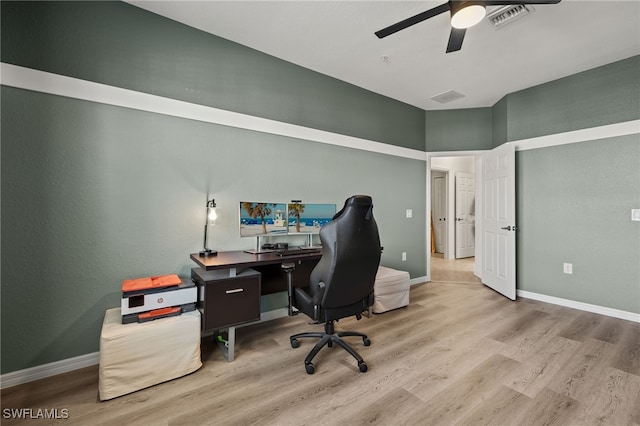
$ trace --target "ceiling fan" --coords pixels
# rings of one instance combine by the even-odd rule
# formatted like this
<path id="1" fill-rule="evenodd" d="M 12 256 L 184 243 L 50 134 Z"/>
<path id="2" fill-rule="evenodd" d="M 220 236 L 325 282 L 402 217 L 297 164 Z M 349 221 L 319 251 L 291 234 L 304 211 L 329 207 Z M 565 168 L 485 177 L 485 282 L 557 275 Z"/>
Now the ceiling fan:
<path id="1" fill-rule="evenodd" d="M 428 19 L 448 11 L 451 13 L 451 30 L 446 52 L 448 53 L 460 50 L 466 31 L 466 29 L 479 23 L 486 16 L 486 6 L 521 4 L 557 4 L 562 0 L 509 0 L 505 1 L 497 0 L 480 0 L 472 1 L 450 0 L 445 3 L 389 26 L 374 33 L 379 38 L 383 38 Z"/>

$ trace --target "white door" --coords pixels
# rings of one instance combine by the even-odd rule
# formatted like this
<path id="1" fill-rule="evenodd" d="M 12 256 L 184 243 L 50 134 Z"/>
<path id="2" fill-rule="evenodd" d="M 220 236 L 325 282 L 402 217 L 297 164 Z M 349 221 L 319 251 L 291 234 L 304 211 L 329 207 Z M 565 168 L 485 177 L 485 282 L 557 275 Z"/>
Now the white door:
<path id="1" fill-rule="evenodd" d="M 506 143 L 482 155 L 482 174 L 483 178 L 482 199 L 482 242 L 483 246 L 482 267 L 482 283 L 513 300 L 516 298 L 516 290 L 515 239 L 516 235 L 515 212 L 515 150 L 513 145 Z"/>
<path id="2" fill-rule="evenodd" d="M 433 185 L 432 183 L 433 192 L 432 207 L 434 226 L 435 241 L 436 253 L 445 253 L 446 233 L 446 177 L 444 173 L 440 172 L 434 172 Z"/>
<path id="3" fill-rule="evenodd" d="M 455 175 L 455 238 L 456 245 L 455 258 L 465 258 L 475 256 L 475 180 L 473 174 L 468 173 L 458 172 Z"/>

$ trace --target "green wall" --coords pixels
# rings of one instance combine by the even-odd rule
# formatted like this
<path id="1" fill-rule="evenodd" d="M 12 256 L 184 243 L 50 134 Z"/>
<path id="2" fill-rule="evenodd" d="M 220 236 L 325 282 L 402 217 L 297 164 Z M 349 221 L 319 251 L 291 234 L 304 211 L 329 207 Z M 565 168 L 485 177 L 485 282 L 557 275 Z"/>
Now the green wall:
<path id="1" fill-rule="evenodd" d="M 509 94 L 492 106 L 492 149 L 508 141 L 508 123 L 507 116 L 508 118 L 507 110 L 508 104 L 507 102 Z"/>
<path id="2" fill-rule="evenodd" d="M 518 184 L 517 224 L 519 228 L 517 242 L 517 280 L 519 289 L 640 314 L 640 223 L 631 221 L 631 209 L 640 207 L 640 135 L 627 136 L 520 152 L 517 156 Z M 563 262 L 573 263 L 573 275 L 563 274 Z"/>
<path id="3" fill-rule="evenodd" d="M 425 161 L 410 159 L 218 125 L 1 86 L 2 283 L 2 374 L 98 351 L 99 335 L 105 309 L 119 305 L 122 279 L 168 273 L 187 276 L 194 265 L 188 254 L 201 249 L 205 201 L 208 195 L 217 201 L 221 215 L 211 234 L 211 246 L 220 250 L 253 248 L 256 240 L 239 238 L 237 204 L 242 200 L 288 201 L 292 199 L 341 205 L 348 196 L 359 193 L 372 195 L 384 250 L 382 264 L 406 270 L 414 277 L 425 276 Z M 111 85 L 396 145 L 424 150 L 424 111 L 229 42 L 122 3 L 84 2 L 2 2 L 2 61 Z M 262 298 L 262 311 L 284 307 L 286 298 L 281 294 Z M 414 209 L 413 219 L 405 219 L 406 208 Z M 407 262 L 400 261 L 402 251 L 407 252 Z"/>
<path id="4" fill-rule="evenodd" d="M 517 287 L 522 290 L 640 314 L 640 223 L 631 221 L 631 208 L 640 208 L 640 134 L 604 139 L 553 147 L 516 152 L 518 238 L 517 243 Z M 630 58 L 508 95 L 501 102 L 506 102 L 506 120 L 509 141 L 640 119 L 640 55 Z M 563 274 L 561 267 L 564 262 L 573 263 L 574 275 Z"/>
<path id="5" fill-rule="evenodd" d="M 471 109 L 445 110 L 425 111 L 425 129 L 426 151 L 431 152 L 477 150 L 492 149 L 492 108 L 473 108 Z"/>
<path id="6" fill-rule="evenodd" d="M 638 119 L 640 115 L 640 56 L 635 56 L 630 58 L 599 67 L 511 94 L 506 96 L 507 141 L 511 141 L 628 121 Z"/>

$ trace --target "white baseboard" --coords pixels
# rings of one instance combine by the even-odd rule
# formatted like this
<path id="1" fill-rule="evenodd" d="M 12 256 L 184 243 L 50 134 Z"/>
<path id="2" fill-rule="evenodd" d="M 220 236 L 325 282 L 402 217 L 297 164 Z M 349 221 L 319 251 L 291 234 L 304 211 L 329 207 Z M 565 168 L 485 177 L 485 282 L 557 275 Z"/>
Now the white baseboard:
<path id="1" fill-rule="evenodd" d="M 409 282 L 410 286 L 411 286 L 428 282 L 427 276 L 423 276 L 421 277 L 417 277 L 412 279 L 411 278 Z"/>
<path id="2" fill-rule="evenodd" d="M 522 290 L 517 290 L 517 296 L 549 303 L 599 314 L 640 323 L 640 314 L 585 303 L 546 295 L 539 294 Z"/>
<path id="3" fill-rule="evenodd" d="M 12 372 L 4 374 L 0 376 L 0 388 L 2 389 L 13 386 L 30 382 L 79 369 L 99 364 L 99 352 L 95 352 L 87 354 L 38 366 Z"/>

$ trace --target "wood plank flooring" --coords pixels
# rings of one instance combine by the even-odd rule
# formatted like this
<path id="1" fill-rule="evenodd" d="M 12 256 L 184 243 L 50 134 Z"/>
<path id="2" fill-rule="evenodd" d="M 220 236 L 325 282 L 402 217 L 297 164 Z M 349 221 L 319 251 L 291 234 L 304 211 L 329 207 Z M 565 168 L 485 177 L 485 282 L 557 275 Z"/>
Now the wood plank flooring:
<path id="1" fill-rule="evenodd" d="M 211 338 L 202 339 L 203 368 L 187 376 L 102 403 L 98 399 L 97 366 L 2 390 L 2 408 L 67 409 L 70 418 L 56 421 L 68 425 L 254 425 L 640 425 L 640 324 L 521 298 L 514 303 L 479 283 L 433 282 L 412 286 L 410 306 L 361 320 L 341 319 L 336 328 L 368 332 L 373 344 L 366 348 L 358 337 L 350 340 L 369 365 L 369 372 L 360 373 L 354 360 L 340 348 L 325 348 L 316 358 L 316 374 L 307 376 L 302 361 L 315 342 L 304 338 L 299 349 L 290 348 L 289 334 L 322 328 L 301 315 L 237 329 L 236 361 L 228 364 L 214 346 Z M 2 418 L 2 425 L 24 424 L 30 421 Z M 31 419 L 30 423 L 45 424 L 55 422 Z"/>

